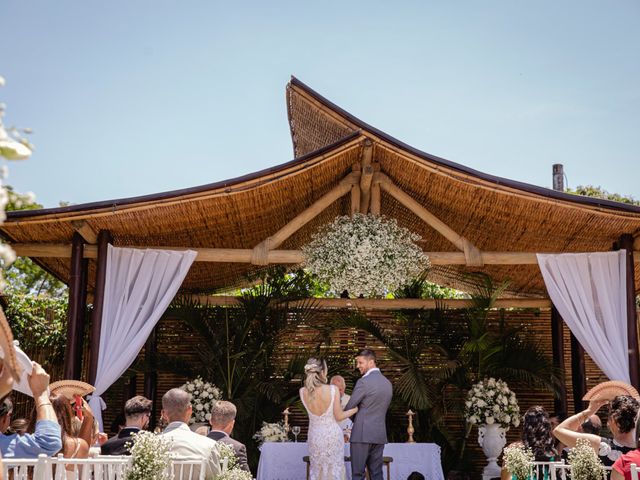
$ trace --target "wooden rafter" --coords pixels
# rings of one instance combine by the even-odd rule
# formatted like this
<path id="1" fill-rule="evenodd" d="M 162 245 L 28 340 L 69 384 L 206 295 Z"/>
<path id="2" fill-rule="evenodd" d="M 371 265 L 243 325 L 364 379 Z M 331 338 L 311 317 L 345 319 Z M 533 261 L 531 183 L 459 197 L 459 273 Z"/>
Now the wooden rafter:
<path id="1" fill-rule="evenodd" d="M 75 220 L 71 222 L 71 223 L 75 231 L 79 233 L 85 241 L 86 243 L 94 245 L 97 244 L 98 239 L 98 235 L 88 223 L 84 220 Z"/>
<path id="2" fill-rule="evenodd" d="M 370 204 L 371 188 L 374 172 L 373 166 L 371 165 L 373 153 L 373 142 L 369 139 L 365 139 L 363 142 L 361 165 L 362 167 L 360 179 L 360 213 L 364 214 L 368 213 Z"/>

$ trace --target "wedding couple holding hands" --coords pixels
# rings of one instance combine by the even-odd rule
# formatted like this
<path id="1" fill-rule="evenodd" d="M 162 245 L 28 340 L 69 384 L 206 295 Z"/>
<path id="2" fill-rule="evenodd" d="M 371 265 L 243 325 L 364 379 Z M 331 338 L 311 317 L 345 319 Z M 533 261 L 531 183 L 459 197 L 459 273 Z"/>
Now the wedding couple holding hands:
<path id="1" fill-rule="evenodd" d="M 304 387 L 300 389 L 300 397 L 309 415 L 308 444 L 310 463 L 310 480 L 341 480 L 345 479 L 344 442 L 343 431 L 339 424 L 342 420 L 354 416 L 350 440 L 350 448 L 352 480 L 365 479 L 365 466 L 368 470 L 371 480 L 383 480 L 383 450 L 387 441 L 386 430 L 386 414 L 392 398 L 392 385 L 376 366 L 375 352 L 365 349 L 356 356 L 357 367 L 362 376 L 357 382 L 346 406 L 342 409 L 339 390 L 335 385 L 327 385 L 328 368 L 325 360 L 310 358 L 305 367 Z"/>

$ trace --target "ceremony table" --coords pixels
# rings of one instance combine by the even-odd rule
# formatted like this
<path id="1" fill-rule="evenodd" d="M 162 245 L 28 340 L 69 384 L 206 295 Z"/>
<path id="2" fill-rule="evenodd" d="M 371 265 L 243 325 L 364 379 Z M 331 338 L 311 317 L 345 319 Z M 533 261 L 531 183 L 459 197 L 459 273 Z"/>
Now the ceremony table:
<path id="1" fill-rule="evenodd" d="M 390 468 L 391 474 L 391 479 L 387 479 L 385 467 L 384 474 L 384 480 L 405 480 L 411 472 L 417 471 L 423 474 L 427 480 L 444 480 L 444 476 L 441 463 L 440 448 L 437 444 L 429 443 L 391 443 L 384 446 L 384 455 L 393 458 Z M 306 442 L 267 442 L 262 445 L 257 475 L 257 480 L 306 480 L 306 464 L 302 458 L 309 455 Z M 346 463 L 347 480 L 351 479 L 350 463 Z M 345 457 L 350 455 L 349 444 L 345 444 Z"/>

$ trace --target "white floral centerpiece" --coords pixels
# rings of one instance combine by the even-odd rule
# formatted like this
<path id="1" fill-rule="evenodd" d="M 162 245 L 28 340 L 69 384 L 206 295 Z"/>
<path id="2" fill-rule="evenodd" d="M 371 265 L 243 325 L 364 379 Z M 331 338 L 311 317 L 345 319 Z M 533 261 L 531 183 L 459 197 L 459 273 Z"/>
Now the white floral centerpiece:
<path id="1" fill-rule="evenodd" d="M 170 444 L 169 440 L 162 436 L 146 431 L 141 431 L 132 435 L 133 440 L 129 445 L 132 459 L 131 464 L 126 468 L 124 480 L 169 480 L 173 477 L 171 473 L 171 467 Z"/>
<path id="2" fill-rule="evenodd" d="M 518 480 L 524 480 L 528 478 L 531 473 L 532 465 L 535 460 L 535 456 L 530 448 L 525 448 L 522 444 L 518 444 L 505 448 L 503 458 L 503 467 Z"/>
<path id="3" fill-rule="evenodd" d="M 391 219 L 381 216 L 355 214 L 351 216 L 340 216 L 314 236 L 311 242 L 302 248 L 305 258 L 306 268 L 321 280 L 329 285 L 332 292 L 339 294 L 346 290 L 352 295 L 381 296 L 409 283 L 421 274 L 429 265 L 429 259 L 415 242 L 420 240 L 420 236 L 398 225 L 395 219 Z"/>
<path id="4" fill-rule="evenodd" d="M 506 429 L 512 425 L 516 427 L 520 424 L 520 411 L 515 394 L 509 388 L 506 382 L 492 378 L 488 378 L 481 381 L 476 384 L 469 390 L 465 404 L 465 415 L 467 422 L 477 425 L 488 425 L 497 424 Z"/>
<path id="5" fill-rule="evenodd" d="M 571 480 L 600 480 L 605 478 L 605 469 L 601 461 L 587 439 L 578 439 L 574 448 L 572 448 L 568 455 L 568 462 L 571 467 Z"/>
<path id="6" fill-rule="evenodd" d="M 271 423 L 263 422 L 261 428 L 254 434 L 253 439 L 257 441 L 260 445 L 266 442 L 285 442 L 289 441 L 286 430 L 282 422 L 275 423 Z"/>
<path id="7" fill-rule="evenodd" d="M 200 423 L 205 423 L 209 421 L 211 417 L 211 411 L 215 402 L 221 398 L 220 390 L 212 383 L 204 381 L 201 377 L 197 378 L 184 384 L 180 388 L 191 395 L 191 403 L 193 411 L 189 424 Z"/>

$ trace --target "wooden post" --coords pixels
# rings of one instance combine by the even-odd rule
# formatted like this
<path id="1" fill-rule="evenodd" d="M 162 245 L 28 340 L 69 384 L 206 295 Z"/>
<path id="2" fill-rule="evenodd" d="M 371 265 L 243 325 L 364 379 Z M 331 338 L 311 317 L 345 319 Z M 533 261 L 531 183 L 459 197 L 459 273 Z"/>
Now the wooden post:
<path id="1" fill-rule="evenodd" d="M 582 399 L 587 390 L 584 354 L 584 350 L 583 348 L 575 336 L 571 333 L 571 345 L 572 367 L 573 400 L 575 413 L 582 411 L 584 407 L 584 403 Z"/>
<path id="2" fill-rule="evenodd" d="M 103 307 L 108 247 L 112 240 L 111 233 L 107 230 L 101 230 L 98 235 L 98 249 L 96 275 L 91 329 L 90 342 L 89 379 L 89 383 L 93 385 L 95 383 L 97 371 Z"/>
<path id="3" fill-rule="evenodd" d="M 145 345 L 145 363 L 144 386 L 144 396 L 152 401 L 152 410 L 149 422 L 149 428 L 152 432 L 156 425 L 156 416 L 157 412 L 156 407 L 157 381 L 157 365 L 156 361 L 157 349 L 157 325 L 152 331 Z"/>
<path id="4" fill-rule="evenodd" d="M 560 375 L 560 397 L 554 399 L 554 406 L 555 414 L 562 414 L 566 415 L 568 411 L 567 397 L 565 377 L 564 344 L 564 321 L 554 305 L 551 310 L 551 328 L 553 365 Z"/>
<path id="5" fill-rule="evenodd" d="M 640 388 L 640 362 L 638 340 L 638 334 L 636 304 L 634 269 L 634 237 L 630 234 L 624 234 L 618 239 L 618 248 L 626 250 L 626 287 L 627 309 L 628 360 L 629 364 L 630 382 L 636 389 Z"/>
<path id="6" fill-rule="evenodd" d="M 72 240 L 71 267 L 70 271 L 67 338 L 64 362 L 64 379 L 80 380 L 82 363 L 82 350 L 84 337 L 86 306 L 87 268 L 88 260 L 84 258 L 84 241 L 80 233 L 74 233 Z"/>

